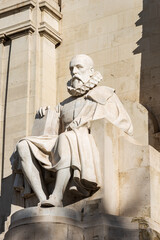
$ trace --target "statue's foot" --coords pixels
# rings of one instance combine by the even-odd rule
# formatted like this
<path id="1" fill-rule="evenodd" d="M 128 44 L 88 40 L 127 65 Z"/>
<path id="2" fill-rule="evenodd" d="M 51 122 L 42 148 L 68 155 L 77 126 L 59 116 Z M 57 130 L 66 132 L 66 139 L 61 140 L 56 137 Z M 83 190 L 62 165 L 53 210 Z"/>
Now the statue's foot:
<path id="1" fill-rule="evenodd" d="M 48 200 L 45 200 L 41 202 L 41 207 L 63 207 L 63 205 L 62 200 L 57 198 L 55 195 L 51 195 Z"/>
<path id="2" fill-rule="evenodd" d="M 69 191 L 77 195 L 78 193 L 78 195 L 87 197 L 90 196 L 90 192 L 84 189 L 79 187 L 79 188 L 76 186 L 71 186 L 69 189 Z"/>

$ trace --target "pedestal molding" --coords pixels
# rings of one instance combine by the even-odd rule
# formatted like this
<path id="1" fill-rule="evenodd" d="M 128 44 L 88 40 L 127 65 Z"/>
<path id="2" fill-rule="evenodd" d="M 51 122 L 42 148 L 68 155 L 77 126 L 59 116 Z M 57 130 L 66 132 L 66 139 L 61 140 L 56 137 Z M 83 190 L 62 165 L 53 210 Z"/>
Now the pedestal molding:
<path id="1" fill-rule="evenodd" d="M 132 221 L 133 219 L 134 218 L 130 217 L 117 216 L 99 212 L 99 215 L 95 210 L 95 214 L 91 213 L 86 213 L 86 211 L 84 217 L 81 211 L 74 210 L 70 208 L 62 208 L 58 207 L 46 208 L 36 207 L 32 207 L 26 209 L 20 210 L 14 213 L 11 218 L 11 222 L 10 229 L 22 225 L 42 222 L 63 223 L 74 225 L 78 225 L 79 227 L 84 228 L 103 225 L 114 226 L 120 227 L 132 229 L 136 229 L 138 227 L 138 223 L 136 221 Z M 121 224 L 118 223 L 120 222 Z"/>
<path id="2" fill-rule="evenodd" d="M 75 226 L 80 224 L 80 220 L 81 218 L 80 214 L 73 210 L 74 209 L 64 208 L 48 208 L 48 209 L 37 207 L 32 207 L 26 209 L 20 210 L 13 214 L 11 218 L 12 224 L 10 225 L 10 229 L 14 228 L 18 226 L 28 224 L 45 222 L 56 223 L 61 223 L 73 225 Z"/>

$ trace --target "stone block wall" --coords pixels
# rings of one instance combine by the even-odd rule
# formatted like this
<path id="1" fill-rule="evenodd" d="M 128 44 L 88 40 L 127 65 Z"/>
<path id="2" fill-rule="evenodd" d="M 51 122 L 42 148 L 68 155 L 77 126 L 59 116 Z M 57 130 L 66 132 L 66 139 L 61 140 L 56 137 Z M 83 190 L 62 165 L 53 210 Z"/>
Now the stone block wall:
<path id="1" fill-rule="evenodd" d="M 138 14 L 143 10 L 143 2 L 135 0 L 131 1 L 107 0 L 108 1 L 85 0 L 79 1 L 67 0 L 62 2 L 62 10 L 63 18 L 62 22 L 63 36 L 63 41 L 57 50 L 56 54 L 57 56 L 57 71 L 58 101 L 63 99 L 67 94 L 64 87 L 66 82 L 69 78 L 68 63 L 72 56 L 81 53 L 85 53 L 91 56 L 95 63 L 95 69 L 99 70 L 103 76 L 104 79 L 102 84 L 115 88 L 117 93 L 122 99 L 126 99 L 132 101 L 139 101 L 140 72 L 141 68 L 141 54 L 134 54 L 134 50 L 138 47 L 136 43 L 142 36 L 142 26 L 136 26 L 135 24 L 139 18 Z"/>
<path id="2" fill-rule="evenodd" d="M 56 85 L 55 54 L 55 45 L 61 42 L 60 31 L 61 33 L 60 21 L 62 17 L 60 10 L 59 1 L 45 1 L 29 0 L 25 1 L 15 0 L 11 1 L 2 0 L 0 6 L 0 183 L 1 187 L 0 204 L 0 232 L 4 231 L 4 222 L 6 221 L 9 214 L 17 209 L 17 207 L 12 209 L 11 205 L 12 197 L 12 186 L 13 182 L 11 165 L 10 160 L 11 155 L 14 150 L 16 142 L 21 138 L 31 134 L 36 110 L 41 106 L 45 106 L 49 105 L 53 107 L 56 105 L 56 93 L 57 89 Z"/>

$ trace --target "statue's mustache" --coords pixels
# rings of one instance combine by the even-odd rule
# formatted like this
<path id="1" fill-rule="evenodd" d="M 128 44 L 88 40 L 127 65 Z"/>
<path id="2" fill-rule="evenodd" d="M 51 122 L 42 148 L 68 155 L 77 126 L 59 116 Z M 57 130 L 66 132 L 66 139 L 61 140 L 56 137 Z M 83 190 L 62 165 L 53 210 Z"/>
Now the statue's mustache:
<path id="1" fill-rule="evenodd" d="M 82 78 L 77 74 L 76 74 L 72 77 L 72 81 L 75 81 L 73 80 L 77 79 L 83 82 Z"/>

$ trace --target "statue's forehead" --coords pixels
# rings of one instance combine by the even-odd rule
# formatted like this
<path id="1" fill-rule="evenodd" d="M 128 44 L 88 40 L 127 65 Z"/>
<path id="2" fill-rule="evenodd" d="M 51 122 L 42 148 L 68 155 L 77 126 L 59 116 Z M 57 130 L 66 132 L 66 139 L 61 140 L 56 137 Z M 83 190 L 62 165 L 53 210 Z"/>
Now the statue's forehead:
<path id="1" fill-rule="evenodd" d="M 74 66 L 79 64 L 84 65 L 87 63 L 87 59 L 84 57 L 78 56 L 74 58 L 73 58 L 70 63 L 70 66 Z"/>

